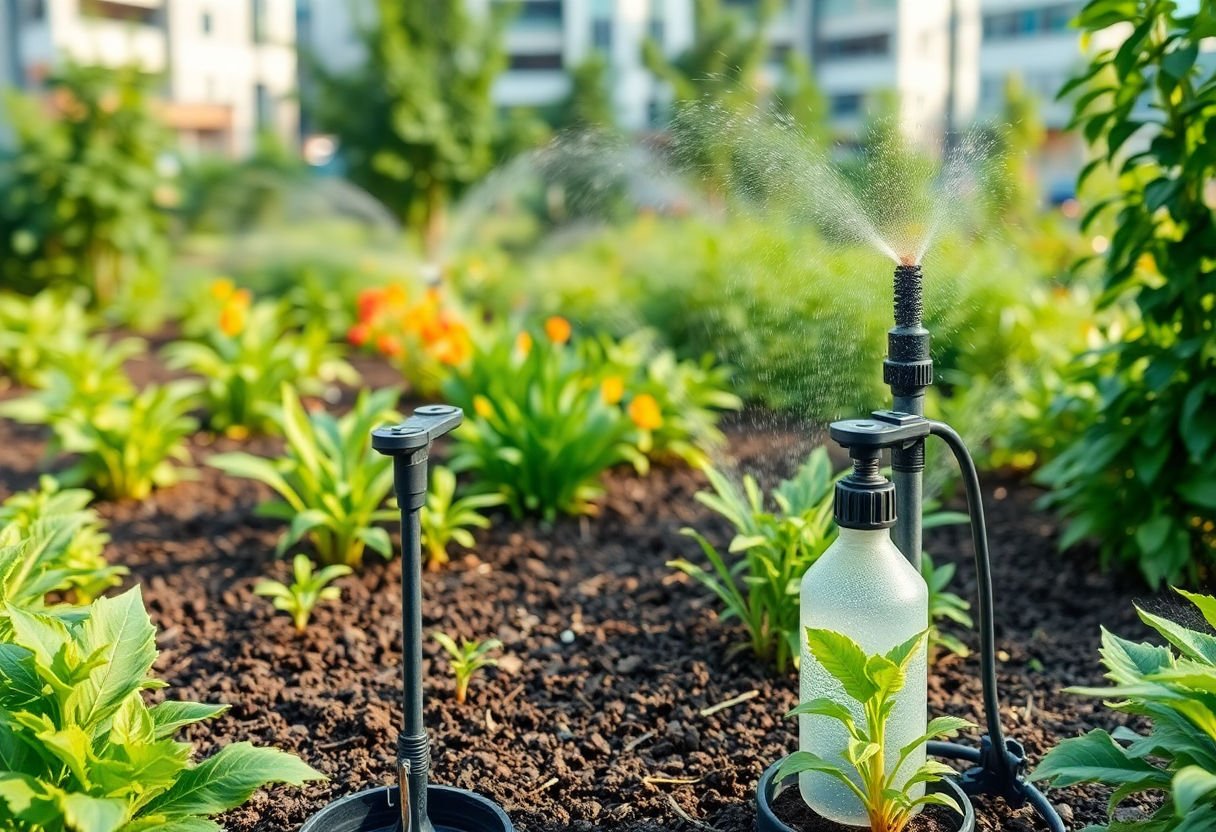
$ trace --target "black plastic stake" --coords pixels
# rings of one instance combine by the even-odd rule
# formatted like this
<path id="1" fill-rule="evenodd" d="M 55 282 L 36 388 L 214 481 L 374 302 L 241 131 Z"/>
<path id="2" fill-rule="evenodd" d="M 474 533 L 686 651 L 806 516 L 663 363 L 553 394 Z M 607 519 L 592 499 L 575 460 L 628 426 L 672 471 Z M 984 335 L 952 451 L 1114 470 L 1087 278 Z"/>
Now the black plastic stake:
<path id="1" fill-rule="evenodd" d="M 463 421 L 463 411 L 447 404 L 418 407 L 404 423 L 373 430 L 372 445 L 375 450 L 393 458 L 395 492 L 401 514 L 402 530 L 402 660 L 404 725 L 398 739 L 397 752 L 403 832 L 434 832 L 427 810 L 430 745 L 423 718 L 422 639 L 422 573 L 420 511 L 426 500 L 429 452 L 433 441 L 454 429 Z"/>

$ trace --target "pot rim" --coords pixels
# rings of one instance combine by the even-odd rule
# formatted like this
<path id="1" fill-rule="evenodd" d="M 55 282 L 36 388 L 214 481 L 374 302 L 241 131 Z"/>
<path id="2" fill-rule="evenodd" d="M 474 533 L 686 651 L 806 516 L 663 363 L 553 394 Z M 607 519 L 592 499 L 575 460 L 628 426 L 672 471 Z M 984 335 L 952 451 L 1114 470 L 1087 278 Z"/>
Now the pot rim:
<path id="1" fill-rule="evenodd" d="M 365 818 L 378 809 L 395 809 L 397 804 L 398 785 L 376 787 L 349 794 L 332 801 L 310 816 L 300 828 L 300 832 L 328 832 L 331 824 L 343 820 L 343 810 L 353 810 L 356 814 L 362 810 L 361 804 L 367 804 Z M 485 816 L 489 823 L 478 828 L 478 832 L 514 832 L 514 827 L 505 811 L 498 804 L 481 794 L 460 788 L 429 784 L 427 788 L 432 820 L 442 826 L 452 823 L 441 816 L 436 820 L 436 815 L 442 813 L 444 806 L 456 802 L 475 805 L 476 809 Z M 386 812 L 389 823 L 396 817 L 395 812 Z"/>
<path id="2" fill-rule="evenodd" d="M 780 820 L 773 811 L 772 804 L 777 794 L 787 788 L 795 787 L 797 775 L 792 775 L 779 783 L 774 782 L 776 773 L 784 758 L 770 765 L 761 776 L 756 788 L 757 832 L 795 832 L 792 828 Z M 955 779 L 947 777 L 928 785 L 928 791 L 945 792 L 955 799 L 962 810 L 956 832 L 974 832 L 976 823 L 974 809 L 969 798 Z M 859 832 L 865 827 L 859 827 Z"/>

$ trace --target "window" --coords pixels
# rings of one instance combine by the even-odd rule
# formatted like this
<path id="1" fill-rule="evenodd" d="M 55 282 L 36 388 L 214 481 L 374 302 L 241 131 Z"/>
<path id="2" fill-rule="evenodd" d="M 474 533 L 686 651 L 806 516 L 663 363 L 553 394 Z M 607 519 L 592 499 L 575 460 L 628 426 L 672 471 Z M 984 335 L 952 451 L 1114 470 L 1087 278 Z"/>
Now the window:
<path id="1" fill-rule="evenodd" d="M 984 38 L 992 40 L 1011 39 L 1064 32 L 1068 31 L 1070 22 L 1080 10 L 1082 3 L 1076 2 L 1054 4 L 1016 11 L 997 13 L 984 16 L 982 25 Z"/>
<path id="2" fill-rule="evenodd" d="M 649 37 L 661 47 L 664 47 L 665 35 L 665 20 L 660 17 L 654 17 L 649 20 L 648 29 Z"/>
<path id="3" fill-rule="evenodd" d="M 541 54 L 515 54 L 510 56 L 509 68 L 513 70 L 560 70 L 564 66 L 561 53 L 543 53 Z"/>
<path id="4" fill-rule="evenodd" d="M 201 18 L 201 29 L 204 35 L 208 35 L 212 33 L 212 28 L 213 22 L 211 13 L 208 11 L 203 11 Z"/>
<path id="5" fill-rule="evenodd" d="M 862 13 L 881 11 L 890 11 L 895 9 L 897 0 L 822 0 L 819 13 L 828 18 L 847 16 Z"/>
<path id="6" fill-rule="evenodd" d="M 255 114 L 257 129 L 260 132 L 270 129 L 273 125 L 273 104 L 267 87 L 261 83 L 257 83 L 254 90 L 255 100 Z"/>
<path id="7" fill-rule="evenodd" d="M 874 56 L 883 56 L 889 53 L 890 36 L 886 33 L 842 38 L 824 42 L 822 46 L 825 57 L 835 59 L 847 59 Z"/>
<path id="8" fill-rule="evenodd" d="M 605 19 L 597 18 L 592 21 L 592 44 L 594 48 L 605 51 L 610 51 L 612 46 L 613 34 L 613 25 L 611 19 Z"/>
<path id="9" fill-rule="evenodd" d="M 519 8 L 517 18 L 521 23 L 547 24 L 561 23 L 563 16 L 562 4 L 560 0 L 526 0 Z"/>
<path id="10" fill-rule="evenodd" d="M 848 93 L 831 96 L 830 103 L 831 114 L 836 117 L 856 115 L 861 111 L 863 100 L 862 94 L 858 93 Z"/>
<path id="11" fill-rule="evenodd" d="M 45 0 L 24 0 L 19 7 L 19 18 L 21 23 L 25 24 L 38 22 L 44 20 L 46 16 L 46 5 Z"/>

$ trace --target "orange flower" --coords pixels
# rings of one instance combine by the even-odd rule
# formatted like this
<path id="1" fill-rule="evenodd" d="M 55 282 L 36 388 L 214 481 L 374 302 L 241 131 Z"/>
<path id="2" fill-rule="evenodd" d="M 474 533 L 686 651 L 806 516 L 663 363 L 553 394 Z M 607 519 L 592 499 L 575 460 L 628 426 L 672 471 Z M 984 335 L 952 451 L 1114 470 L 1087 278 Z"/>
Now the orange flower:
<path id="1" fill-rule="evenodd" d="M 558 344 L 564 344 L 570 339 L 572 331 L 569 321 L 560 316 L 551 316 L 546 320 L 544 325 L 545 331 L 550 340 Z"/>
<path id="2" fill-rule="evenodd" d="M 661 411 L 657 401 L 652 395 L 643 393 L 637 396 L 631 401 L 628 407 L 628 415 L 636 426 L 644 430 L 655 430 L 662 426 L 663 421 Z"/>
<path id="3" fill-rule="evenodd" d="M 249 289 L 237 289 L 232 295 L 230 299 L 231 302 L 243 307 L 250 307 L 252 300 L 252 295 Z"/>
<path id="4" fill-rule="evenodd" d="M 235 296 L 223 305 L 219 318 L 219 328 L 227 336 L 234 337 L 238 335 L 244 330 L 247 319 L 247 304 L 239 302 Z"/>
<path id="5" fill-rule="evenodd" d="M 378 336 L 376 340 L 377 349 L 385 356 L 391 358 L 400 357 L 404 352 L 404 348 L 400 340 L 391 334 L 383 333 Z"/>
<path id="6" fill-rule="evenodd" d="M 357 315 L 360 322 L 370 322 L 378 313 L 384 299 L 384 290 L 380 288 L 368 288 L 360 291 L 357 297 Z"/>
<path id="7" fill-rule="evenodd" d="M 604 402 L 609 405 L 614 405 L 620 402 L 624 395 L 624 382 L 619 376 L 611 376 L 603 380 L 600 388 L 601 396 Z"/>
<path id="8" fill-rule="evenodd" d="M 225 301 L 229 299 L 235 290 L 235 283 L 229 278 L 225 277 L 221 277 L 216 279 L 210 284 L 209 289 L 211 296 L 218 301 Z"/>
<path id="9" fill-rule="evenodd" d="M 474 410 L 478 416 L 484 419 L 488 419 L 492 416 L 494 411 L 492 403 L 483 395 L 479 394 L 474 396 L 473 401 Z"/>
<path id="10" fill-rule="evenodd" d="M 408 301 L 408 294 L 404 286 L 400 284 L 395 283 L 390 285 L 384 290 L 383 297 L 386 304 L 395 307 L 404 307 Z"/>
<path id="11" fill-rule="evenodd" d="M 365 345 L 371 336 L 371 329 L 369 324 L 365 322 L 361 322 L 352 326 L 347 333 L 347 339 L 350 344 L 356 347 L 361 347 Z"/>
<path id="12" fill-rule="evenodd" d="M 452 334 L 435 343 L 432 348 L 432 352 L 437 361 L 448 366 L 458 366 L 464 363 L 469 358 L 471 350 L 468 340 L 459 334 Z"/>
<path id="13" fill-rule="evenodd" d="M 515 348 L 521 355 L 525 357 L 529 355 L 533 345 L 533 340 L 531 334 L 526 331 L 520 331 L 516 337 L 515 342 Z"/>

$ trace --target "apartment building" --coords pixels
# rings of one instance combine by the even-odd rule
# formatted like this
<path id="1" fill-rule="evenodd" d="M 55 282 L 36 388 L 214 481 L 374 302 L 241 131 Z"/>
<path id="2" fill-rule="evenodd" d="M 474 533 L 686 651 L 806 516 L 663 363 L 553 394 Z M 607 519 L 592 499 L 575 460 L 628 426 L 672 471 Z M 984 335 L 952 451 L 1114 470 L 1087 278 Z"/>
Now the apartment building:
<path id="1" fill-rule="evenodd" d="M 295 0 L 0 0 L 0 83 L 36 92 L 56 65 L 66 60 L 113 66 L 135 63 L 162 80 L 158 107 L 168 125 L 178 134 L 186 154 L 207 152 L 238 156 L 250 153 L 260 132 L 270 131 L 292 144 L 297 137 Z"/>

